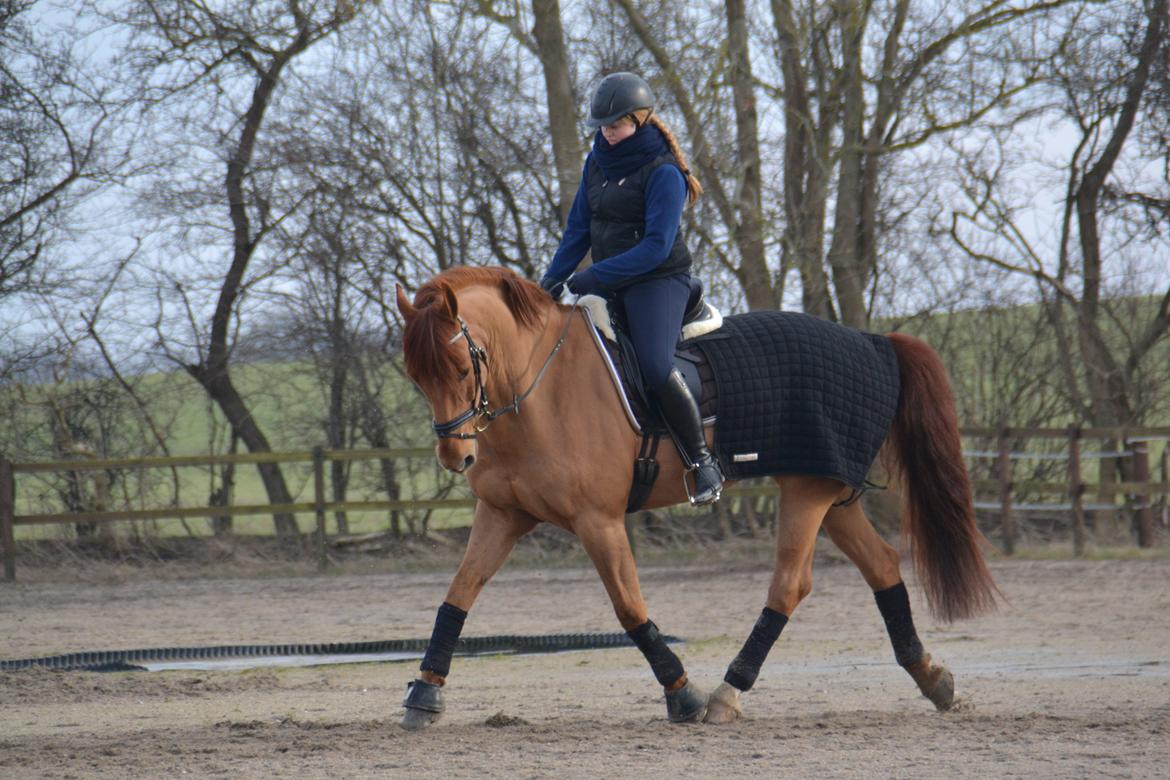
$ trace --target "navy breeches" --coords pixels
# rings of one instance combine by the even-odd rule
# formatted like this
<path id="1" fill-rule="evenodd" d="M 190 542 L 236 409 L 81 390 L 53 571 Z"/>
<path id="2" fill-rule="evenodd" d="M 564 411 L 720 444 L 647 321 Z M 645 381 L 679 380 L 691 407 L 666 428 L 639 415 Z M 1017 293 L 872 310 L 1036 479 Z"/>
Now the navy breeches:
<path id="1" fill-rule="evenodd" d="M 673 356 L 679 340 L 683 318 L 690 293 L 689 274 L 681 273 L 666 277 L 641 281 L 621 290 L 620 300 L 624 310 L 630 335 L 647 387 L 654 392 L 665 383 L 673 366 Z"/>

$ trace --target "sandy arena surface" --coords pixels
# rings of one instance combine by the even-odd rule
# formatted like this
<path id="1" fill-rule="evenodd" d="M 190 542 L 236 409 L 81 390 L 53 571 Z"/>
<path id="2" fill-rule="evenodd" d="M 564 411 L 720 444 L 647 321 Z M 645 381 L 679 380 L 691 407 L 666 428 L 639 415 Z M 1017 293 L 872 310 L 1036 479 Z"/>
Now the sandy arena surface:
<path id="1" fill-rule="evenodd" d="M 661 694 L 641 656 L 633 648 L 548 655 L 455 659 L 447 692 L 448 710 L 441 723 L 420 734 L 399 729 L 400 700 L 417 662 L 270 670 L 95 674 L 39 671 L 0 673 L 0 776 L 6 777 L 501 777 L 516 778 L 832 776 L 837 777 L 1041 776 L 1166 777 L 1170 745 L 1170 560 L 1157 560 L 995 563 L 992 568 L 1008 601 L 996 615 L 947 627 L 930 619 L 912 580 L 910 584 L 923 643 L 955 674 L 959 703 L 953 712 L 938 714 L 894 663 L 880 618 L 860 575 L 846 563 L 818 562 L 815 587 L 774 649 L 754 690 L 744 697 L 745 720 L 731 726 L 670 725 Z M 223 579 L 141 579 L 110 583 L 29 583 L 0 586 L 0 659 L 87 650 L 183 645 L 350 641 L 427 636 L 450 572 Z M 642 577 L 652 616 L 665 631 L 688 639 L 680 652 L 693 680 L 711 690 L 759 613 L 770 572 L 763 566 L 705 565 L 643 567 Z M 569 567 L 508 568 L 485 590 L 464 631 L 468 635 L 618 630 L 602 587 L 591 569 Z"/>

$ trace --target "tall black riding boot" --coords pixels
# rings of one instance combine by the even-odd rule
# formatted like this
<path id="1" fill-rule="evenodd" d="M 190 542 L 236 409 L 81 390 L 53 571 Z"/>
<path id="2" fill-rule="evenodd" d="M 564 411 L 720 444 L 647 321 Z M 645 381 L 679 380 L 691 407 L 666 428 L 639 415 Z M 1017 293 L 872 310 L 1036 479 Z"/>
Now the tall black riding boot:
<path id="1" fill-rule="evenodd" d="M 719 465 L 709 452 L 704 436 L 701 416 L 698 406 L 681 373 L 676 369 L 672 369 L 667 381 L 656 393 L 659 404 L 667 423 L 677 437 L 686 457 L 695 468 L 695 490 L 691 498 L 692 505 L 710 504 L 718 501 L 721 494 L 723 478 Z"/>

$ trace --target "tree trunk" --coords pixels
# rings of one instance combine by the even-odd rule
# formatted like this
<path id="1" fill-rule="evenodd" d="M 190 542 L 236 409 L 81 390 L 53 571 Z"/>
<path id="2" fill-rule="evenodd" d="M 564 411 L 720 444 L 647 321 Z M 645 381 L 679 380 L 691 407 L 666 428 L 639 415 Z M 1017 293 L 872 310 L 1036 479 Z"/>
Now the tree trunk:
<path id="1" fill-rule="evenodd" d="M 851 327 L 864 327 L 867 318 L 864 297 L 865 282 L 859 260 L 860 199 L 865 110 L 861 54 L 865 20 L 862 4 L 856 0 L 842 0 L 838 5 L 843 64 L 842 77 L 844 81 L 842 135 L 833 235 L 828 254 L 841 322 Z"/>
<path id="2" fill-rule="evenodd" d="M 871 125 L 866 136 L 866 144 L 862 154 L 862 166 L 859 196 L 860 200 L 856 255 L 859 271 L 865 287 L 877 274 L 877 219 L 879 199 L 879 184 L 888 129 L 892 120 L 897 88 L 894 78 L 901 49 L 900 37 L 908 14 L 909 0 L 897 0 L 894 17 L 884 43 L 883 55 Z"/>
<path id="3" fill-rule="evenodd" d="M 345 400 L 351 351 L 349 341 L 345 332 L 344 315 L 346 277 L 342 267 L 341 256 L 334 257 L 330 320 L 328 324 L 330 349 L 327 359 L 330 376 L 326 432 L 328 447 L 333 450 L 342 450 L 347 446 L 345 411 Z M 344 502 L 347 490 L 347 463 L 333 459 L 330 464 L 330 480 L 334 502 Z M 339 534 L 349 534 L 347 513 L 338 509 L 335 513 L 336 528 Z"/>
<path id="4" fill-rule="evenodd" d="M 251 411 L 232 383 L 225 367 L 220 371 L 214 373 L 202 366 L 188 366 L 188 370 L 220 408 L 232 429 L 233 436 L 237 436 L 252 453 L 271 453 L 271 448 L 267 439 L 257 423 Z M 291 504 L 292 499 L 277 463 L 258 463 L 257 468 L 271 504 Z M 272 514 L 277 535 L 297 535 L 299 531 L 294 515 L 285 511 Z"/>
<path id="5" fill-rule="evenodd" d="M 370 391 L 368 376 L 362 363 L 355 359 L 354 364 L 358 385 L 363 395 L 363 407 L 358 419 L 362 434 L 372 447 L 382 449 L 390 449 L 390 444 L 387 433 L 385 420 L 376 395 Z M 389 500 L 396 501 L 400 499 L 401 490 L 397 477 L 396 463 L 393 459 L 384 458 L 379 460 L 383 486 Z M 394 539 L 402 539 L 402 513 L 395 509 L 390 512 L 390 532 Z"/>
<path id="6" fill-rule="evenodd" d="M 756 103 L 750 59 L 746 13 L 744 0 L 726 0 L 729 54 L 736 119 L 736 135 L 738 166 L 736 178 L 739 184 L 737 200 L 738 226 L 734 234 L 737 247 L 740 253 L 740 276 L 750 310 L 778 308 L 779 302 L 773 297 L 773 285 L 767 265 L 763 238 L 761 164 Z"/>
<path id="7" fill-rule="evenodd" d="M 233 500 L 235 463 L 226 463 L 221 470 L 220 485 L 212 490 L 209 500 L 209 506 L 231 507 Z M 217 538 L 229 536 L 233 529 L 233 520 L 230 514 L 214 516 L 212 520 L 213 533 Z M 228 453 L 234 455 L 238 450 L 239 438 L 232 433 Z"/>
<path id="8" fill-rule="evenodd" d="M 1130 370 L 1141 356 L 1131 356 L 1123 369 L 1110 349 L 1100 321 L 1102 269 L 1099 222 L 1100 196 L 1136 120 L 1151 68 L 1160 47 L 1170 0 L 1154 0 L 1148 11 L 1148 24 L 1135 67 L 1128 84 L 1111 133 L 1099 157 L 1084 174 L 1074 196 L 1082 263 L 1083 290 L 1078 309 L 1078 333 L 1080 350 L 1084 362 L 1093 424 L 1102 427 L 1131 425 L 1137 422 L 1129 388 L 1133 378 Z M 1114 462 L 1102 459 L 1099 482 L 1103 486 L 1124 477 L 1129 470 L 1121 458 Z M 1129 535 L 1118 521 L 1105 532 L 1114 539 Z M 1118 444 L 1110 440 L 1105 449 L 1111 449 Z"/>
<path id="9" fill-rule="evenodd" d="M 251 102 L 243 118 L 239 139 L 227 164 L 225 187 L 233 230 L 233 257 L 224 279 L 213 317 L 207 353 L 199 364 L 187 366 L 188 370 L 220 407 L 232 430 L 252 453 L 271 452 L 270 447 L 254 416 L 232 382 L 228 368 L 230 352 L 227 341 L 235 306 L 249 263 L 260 240 L 253 233 L 247 208 L 244 184 L 264 117 L 284 67 L 309 45 L 309 30 L 302 25 L 296 38 L 286 49 L 276 52 L 254 87 Z M 270 502 L 274 504 L 291 503 L 291 498 L 278 463 L 262 463 L 257 466 Z M 299 532 L 294 516 L 289 513 L 273 513 L 274 524 L 279 535 L 295 534 Z"/>
<path id="10" fill-rule="evenodd" d="M 348 478 L 346 463 L 335 460 L 330 462 L 330 472 L 331 488 L 334 502 L 343 503 L 347 498 Z M 347 513 L 339 508 L 335 513 L 335 521 L 338 534 L 349 534 Z"/>
<path id="11" fill-rule="evenodd" d="M 545 81 L 553 154 L 557 172 L 560 224 L 565 225 L 573 201 L 581 174 L 581 145 L 576 126 L 577 106 L 569 76 L 570 70 L 561 18 L 559 0 L 533 0 L 534 34 Z"/>
<path id="12" fill-rule="evenodd" d="M 807 88 L 807 74 L 801 60 L 801 37 L 790 0 L 772 0 L 773 22 L 779 46 L 783 84 L 783 98 L 785 113 L 784 169 L 783 174 L 786 226 L 783 238 L 784 266 L 795 265 L 801 277 L 802 307 L 805 312 L 829 320 L 836 320 L 822 258 L 826 198 L 831 166 L 828 154 L 828 139 L 832 135 L 833 113 L 825 118 L 831 127 L 818 129 Z"/>

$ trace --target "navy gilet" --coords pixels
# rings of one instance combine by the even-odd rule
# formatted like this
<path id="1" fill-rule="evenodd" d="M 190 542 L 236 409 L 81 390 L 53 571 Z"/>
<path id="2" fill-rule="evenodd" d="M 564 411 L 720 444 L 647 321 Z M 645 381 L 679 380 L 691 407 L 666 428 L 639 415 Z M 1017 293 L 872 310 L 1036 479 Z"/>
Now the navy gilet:
<path id="1" fill-rule="evenodd" d="M 633 173 L 619 180 L 607 180 L 599 164 L 591 156 L 587 174 L 587 197 L 591 213 L 590 242 L 593 264 L 597 263 L 626 251 L 635 246 L 645 236 L 645 189 L 651 175 L 659 167 L 670 164 L 682 170 L 673 154 L 667 153 L 649 162 Z M 692 257 L 683 239 L 681 229 L 676 232 L 673 244 L 665 260 L 651 271 L 627 280 L 620 286 L 625 286 L 647 279 L 664 277 L 691 270 Z"/>

